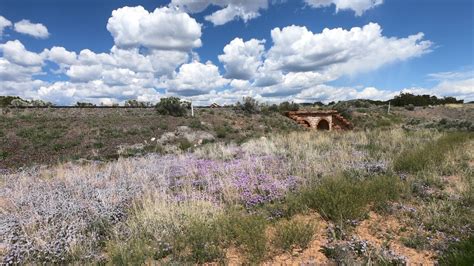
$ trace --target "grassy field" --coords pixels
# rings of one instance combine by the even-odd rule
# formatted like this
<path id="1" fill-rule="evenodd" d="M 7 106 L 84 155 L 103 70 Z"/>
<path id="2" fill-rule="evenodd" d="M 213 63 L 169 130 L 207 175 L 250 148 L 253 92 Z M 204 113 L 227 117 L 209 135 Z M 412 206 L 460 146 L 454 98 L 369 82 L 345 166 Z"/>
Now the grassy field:
<path id="1" fill-rule="evenodd" d="M 4 263 L 91 263 L 136 264 L 150 263 L 171 264 L 218 262 L 231 264 L 256 263 L 278 264 L 291 263 L 400 264 L 409 263 L 440 263 L 450 265 L 472 264 L 474 219 L 474 134 L 468 130 L 444 131 L 431 128 L 403 129 L 408 118 L 399 109 L 394 126 L 387 128 L 325 133 L 312 131 L 272 132 L 264 137 L 251 138 L 244 142 L 220 141 L 194 147 L 192 151 L 169 154 L 150 153 L 144 156 L 122 157 L 110 162 L 64 163 L 45 168 L 30 168 L 2 175 L 0 193 L 1 216 L 0 233 L 3 240 L 0 251 Z M 110 128 L 103 123 L 97 127 Z"/>

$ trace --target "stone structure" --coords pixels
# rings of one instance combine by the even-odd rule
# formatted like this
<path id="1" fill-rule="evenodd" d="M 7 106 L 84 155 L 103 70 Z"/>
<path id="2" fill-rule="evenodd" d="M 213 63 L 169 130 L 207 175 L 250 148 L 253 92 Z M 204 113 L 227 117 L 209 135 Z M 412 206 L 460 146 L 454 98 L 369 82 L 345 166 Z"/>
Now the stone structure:
<path id="1" fill-rule="evenodd" d="M 313 110 L 311 111 L 290 111 L 285 113 L 285 115 L 294 120 L 299 124 L 308 128 L 311 128 L 319 130 L 350 130 L 353 128 L 352 124 L 335 110 Z"/>

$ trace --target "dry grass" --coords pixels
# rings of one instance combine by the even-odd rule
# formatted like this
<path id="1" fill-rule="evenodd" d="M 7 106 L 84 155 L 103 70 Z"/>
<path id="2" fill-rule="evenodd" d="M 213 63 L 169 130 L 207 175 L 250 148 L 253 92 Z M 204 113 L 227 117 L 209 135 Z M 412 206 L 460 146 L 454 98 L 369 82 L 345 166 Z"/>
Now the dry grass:
<path id="1" fill-rule="evenodd" d="M 5 249 L 3 261 L 23 263 L 111 262 L 117 264 L 144 263 L 186 263 L 225 262 L 229 248 L 239 251 L 247 262 L 256 263 L 269 259 L 275 248 L 283 249 L 311 247 L 311 238 L 306 237 L 308 224 L 288 224 L 282 220 L 314 209 L 328 221 L 331 234 L 336 236 L 337 246 L 325 250 L 342 261 L 367 261 L 367 249 L 343 251 L 346 244 L 355 244 L 359 249 L 364 242 L 350 242 L 353 226 L 363 220 L 370 209 L 397 217 L 401 225 L 413 229 L 422 228 L 427 237 L 437 237 L 438 246 L 432 241 L 425 242 L 422 248 L 443 252 L 442 246 L 452 242 L 454 238 L 463 239 L 473 232 L 473 170 L 473 139 L 471 133 L 460 139 L 451 134 L 427 130 L 408 132 L 398 129 L 382 131 L 335 133 L 305 132 L 285 134 L 276 134 L 263 138 L 252 139 L 241 146 L 218 144 L 205 145 L 191 154 L 122 158 L 114 162 L 87 164 L 63 164 L 52 168 L 32 169 L 8 175 L 2 175 L 0 181 L 0 235 L 4 242 Z M 430 144 L 451 145 L 450 138 L 456 139 L 456 150 L 440 156 L 437 167 L 426 166 L 404 173 L 398 173 L 397 162 L 399 152 L 429 153 Z M 276 227 L 283 246 L 275 247 L 265 232 Z M 300 199 L 291 195 L 303 195 Z"/>

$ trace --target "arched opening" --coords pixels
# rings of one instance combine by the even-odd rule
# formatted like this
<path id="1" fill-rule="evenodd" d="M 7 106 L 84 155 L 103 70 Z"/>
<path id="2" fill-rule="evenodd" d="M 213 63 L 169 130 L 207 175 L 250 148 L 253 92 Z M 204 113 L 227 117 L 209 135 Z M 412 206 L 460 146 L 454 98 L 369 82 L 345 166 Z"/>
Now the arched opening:
<path id="1" fill-rule="evenodd" d="M 308 121 L 304 120 L 303 120 L 301 124 L 306 127 L 309 128 L 311 128 L 311 125 Z"/>
<path id="2" fill-rule="evenodd" d="M 330 129 L 329 122 L 327 120 L 324 119 L 320 120 L 320 121 L 317 126 L 317 130 L 328 130 Z"/>

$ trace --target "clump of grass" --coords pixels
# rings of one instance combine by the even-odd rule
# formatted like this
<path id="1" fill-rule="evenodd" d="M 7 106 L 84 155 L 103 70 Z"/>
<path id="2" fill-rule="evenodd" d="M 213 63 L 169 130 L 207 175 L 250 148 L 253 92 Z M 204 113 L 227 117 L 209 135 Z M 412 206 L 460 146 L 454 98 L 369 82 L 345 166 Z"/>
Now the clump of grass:
<path id="1" fill-rule="evenodd" d="M 252 264 L 258 263 L 264 259 L 268 248 L 267 245 L 267 237 L 265 233 L 268 222 L 263 217 L 255 215 L 249 215 L 234 211 L 233 213 L 227 214 L 223 222 L 225 225 L 227 239 L 241 249 L 245 255 L 247 260 Z"/>
<path id="2" fill-rule="evenodd" d="M 447 251 L 443 254 L 439 260 L 440 265 L 474 265 L 474 236 L 472 236 L 467 239 L 457 243 L 450 245 Z"/>
<path id="3" fill-rule="evenodd" d="M 382 206 L 388 202 L 399 198 L 404 191 L 404 186 L 398 178 L 391 176 L 376 176 L 368 178 L 364 180 L 358 180 L 341 175 L 337 176 L 324 178 L 321 183 L 315 183 L 304 188 L 296 195 L 296 202 L 311 209 L 318 211 L 324 218 L 331 220 L 339 224 L 343 224 L 349 220 L 360 219 L 364 218 L 367 214 L 368 206 L 372 204 L 377 207 Z M 293 205 L 297 205 L 292 198 Z"/>
<path id="4" fill-rule="evenodd" d="M 274 245 L 278 248 L 286 251 L 290 251 L 291 249 L 296 247 L 306 249 L 313 238 L 315 227 L 316 227 L 314 223 L 310 221 L 306 222 L 297 220 L 293 220 L 289 221 L 284 220 L 276 224 L 275 228 L 276 232 L 273 241 Z"/>
<path id="5" fill-rule="evenodd" d="M 407 247 L 408 247 L 421 250 L 421 249 L 425 249 L 429 244 L 429 242 L 427 238 L 423 233 L 419 232 L 412 234 L 408 237 L 404 238 L 401 239 L 401 242 Z"/>
<path id="6" fill-rule="evenodd" d="M 468 133 L 448 133 L 437 140 L 429 142 L 418 148 L 407 149 L 396 158 L 394 162 L 394 169 L 399 172 L 416 173 L 421 171 L 439 168 L 443 163 L 448 154 L 455 152 L 457 148 L 469 139 L 473 137 L 473 135 Z"/>

